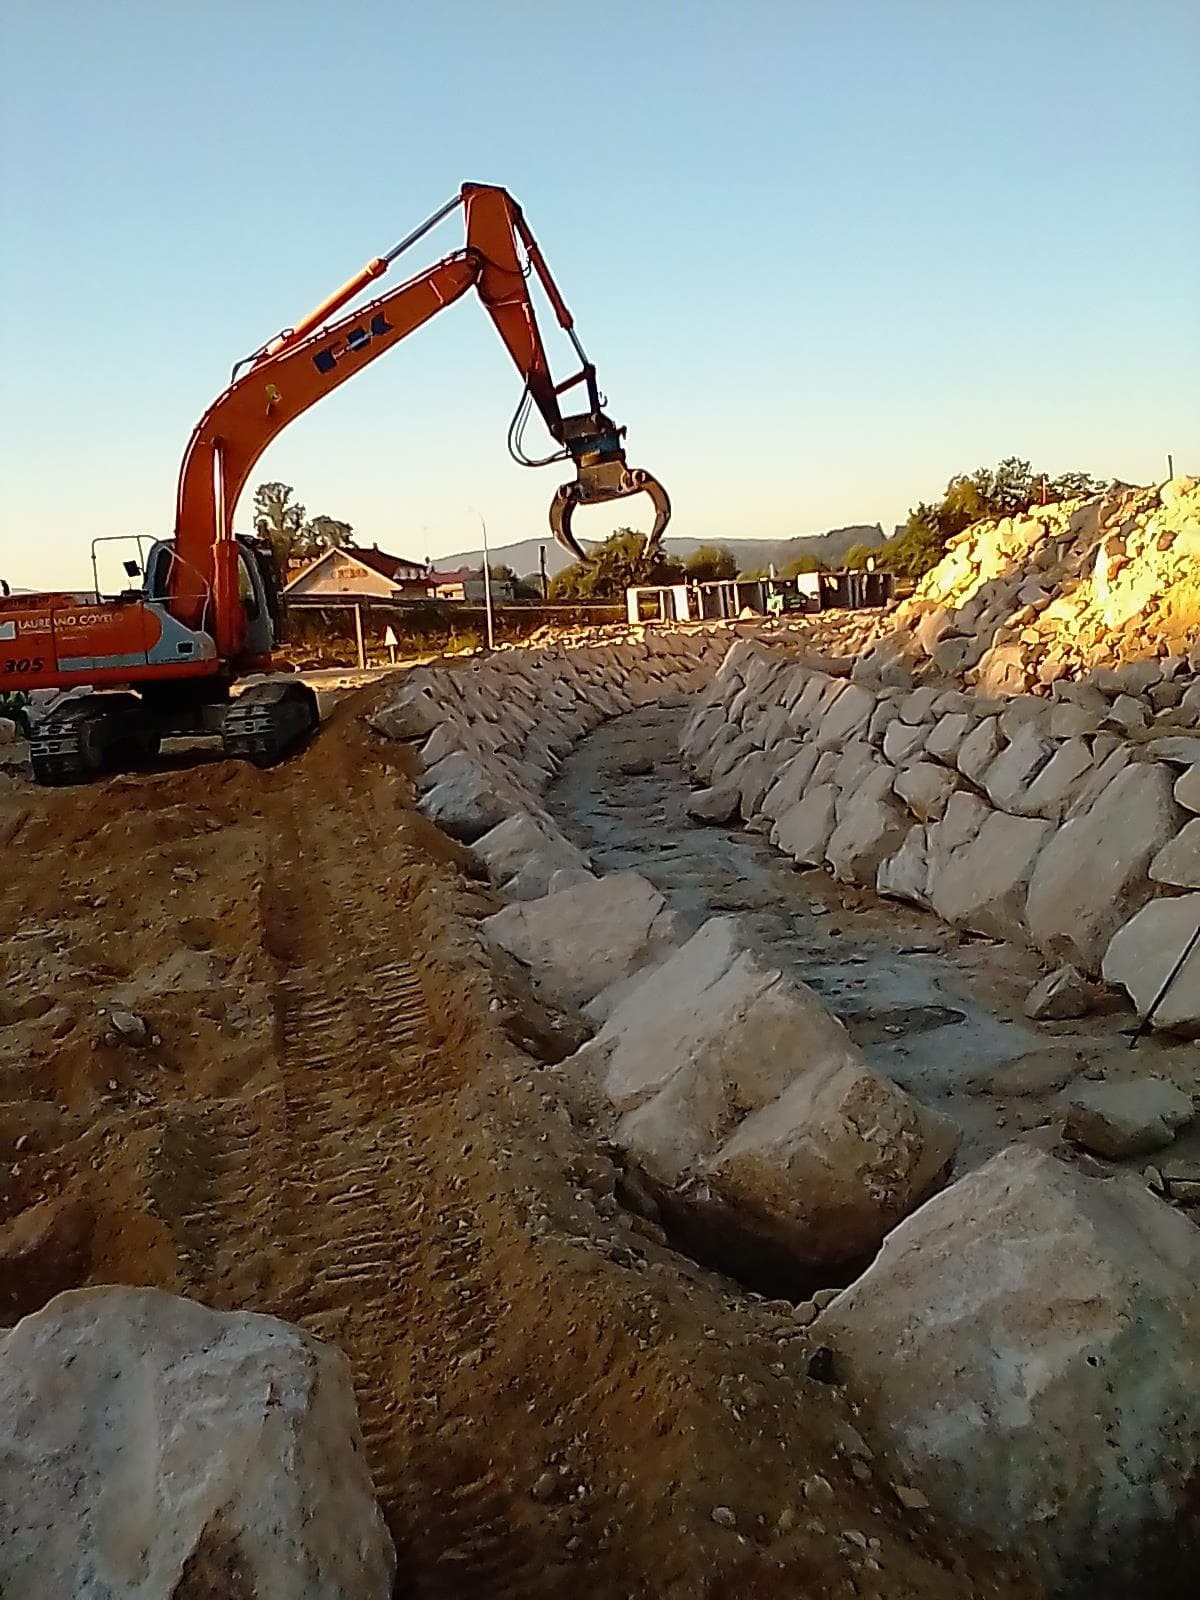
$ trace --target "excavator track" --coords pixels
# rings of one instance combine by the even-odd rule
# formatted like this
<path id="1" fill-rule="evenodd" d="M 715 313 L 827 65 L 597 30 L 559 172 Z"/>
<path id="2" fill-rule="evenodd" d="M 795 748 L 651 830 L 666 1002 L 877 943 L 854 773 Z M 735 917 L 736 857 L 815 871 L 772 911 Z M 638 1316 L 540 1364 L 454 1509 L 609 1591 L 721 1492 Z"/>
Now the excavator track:
<path id="1" fill-rule="evenodd" d="M 139 700 L 129 695 L 90 695 L 68 700 L 52 708 L 31 730 L 30 757 L 34 780 L 44 786 L 64 786 L 88 782 L 118 763 L 123 739 L 137 732 L 143 719 Z"/>
<path id="2" fill-rule="evenodd" d="M 222 736 L 225 754 L 230 758 L 245 760 L 263 768 L 276 765 L 303 746 L 316 730 L 320 722 L 316 694 L 303 683 L 270 681 L 250 686 L 232 702 L 224 718 Z"/>

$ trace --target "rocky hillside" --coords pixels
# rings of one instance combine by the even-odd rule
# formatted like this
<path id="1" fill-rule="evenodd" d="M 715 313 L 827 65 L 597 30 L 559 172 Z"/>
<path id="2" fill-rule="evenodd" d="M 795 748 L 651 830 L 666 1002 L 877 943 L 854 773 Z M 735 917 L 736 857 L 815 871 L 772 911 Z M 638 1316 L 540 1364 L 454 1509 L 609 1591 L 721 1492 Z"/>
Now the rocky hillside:
<path id="1" fill-rule="evenodd" d="M 961 677 L 988 693 L 1046 693 L 1058 680 L 1083 677 L 1090 669 L 1155 658 L 1183 658 L 1195 651 L 1194 667 L 1200 665 L 1200 569 L 1200 482 L 1177 477 L 1158 488 L 1116 486 L 1102 496 L 1036 508 L 1021 516 L 975 524 L 951 541 L 944 559 L 921 581 L 914 595 L 894 613 L 895 632 L 879 641 L 869 660 L 886 676 L 895 675 L 895 663 L 926 676 Z M 1171 709 L 1174 691 L 1164 690 L 1158 709 Z"/>

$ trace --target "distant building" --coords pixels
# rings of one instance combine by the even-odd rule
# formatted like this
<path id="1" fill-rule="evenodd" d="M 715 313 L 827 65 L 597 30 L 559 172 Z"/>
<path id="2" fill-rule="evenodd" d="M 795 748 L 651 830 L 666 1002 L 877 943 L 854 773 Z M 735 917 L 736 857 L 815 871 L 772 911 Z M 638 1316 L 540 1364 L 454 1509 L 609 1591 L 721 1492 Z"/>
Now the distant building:
<path id="1" fill-rule="evenodd" d="M 482 569 L 468 566 L 444 571 L 430 570 L 427 580 L 430 594 L 435 598 L 448 601 L 481 603 L 484 599 L 484 588 Z"/>
<path id="2" fill-rule="evenodd" d="M 336 597 L 380 599 L 425 598 L 430 594 L 431 576 L 425 563 L 386 553 L 375 546 L 369 549 L 347 546 L 328 550 L 304 566 L 285 586 L 285 594 L 296 599 Z"/>

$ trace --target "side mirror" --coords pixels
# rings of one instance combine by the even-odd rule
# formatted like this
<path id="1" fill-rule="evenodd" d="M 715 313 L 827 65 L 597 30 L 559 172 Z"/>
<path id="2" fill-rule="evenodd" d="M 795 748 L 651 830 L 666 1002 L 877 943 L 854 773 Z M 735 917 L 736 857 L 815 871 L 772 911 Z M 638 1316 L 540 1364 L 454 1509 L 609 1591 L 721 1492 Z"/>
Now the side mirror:
<path id="1" fill-rule="evenodd" d="M 136 579 L 142 576 L 142 569 L 139 563 L 133 560 L 127 560 L 123 562 L 123 567 L 126 574 L 130 579 Z"/>

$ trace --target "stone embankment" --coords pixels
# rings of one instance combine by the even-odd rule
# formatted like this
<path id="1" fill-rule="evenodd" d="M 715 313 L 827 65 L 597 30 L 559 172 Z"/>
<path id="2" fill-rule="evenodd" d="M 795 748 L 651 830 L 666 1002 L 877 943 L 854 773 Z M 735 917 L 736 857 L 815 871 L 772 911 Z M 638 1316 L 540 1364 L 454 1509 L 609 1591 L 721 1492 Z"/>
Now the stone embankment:
<path id="1" fill-rule="evenodd" d="M 371 713 L 370 724 L 387 738 L 417 743 L 422 767 L 420 805 L 425 814 L 452 836 L 475 846 L 500 883 L 542 854 L 546 871 L 579 865 L 580 856 L 558 833 L 541 803 L 543 789 L 575 742 L 603 721 L 622 712 L 694 693 L 709 681 L 729 642 L 723 634 L 696 629 L 641 634 L 601 645 L 501 651 L 484 660 L 423 666 L 406 673 L 398 689 Z M 532 870 L 517 889 L 516 897 L 535 896 L 546 891 Z"/>
<path id="2" fill-rule="evenodd" d="M 744 640 L 733 646 L 684 732 L 684 752 L 703 790 L 693 802 L 697 816 L 717 821 L 739 816 L 804 866 L 827 866 L 837 877 L 919 905 L 965 931 L 1034 945 L 1048 957 L 1125 987 L 1145 1015 L 1200 918 L 1200 727 L 1150 723 L 1149 701 L 1132 687 L 1190 673 L 1185 663 L 1141 663 L 1152 673 L 1119 668 L 1083 683 L 1064 683 L 1055 696 L 987 697 L 951 686 L 873 687 L 807 664 L 793 649 Z M 1188 960 L 1153 1013 L 1155 1027 L 1200 1032 L 1200 955 Z M 1148 719 L 1137 739 L 1119 719 L 1135 699 Z M 1200 725 L 1199 678 L 1194 715 Z"/>
<path id="3" fill-rule="evenodd" d="M 981 550 L 1010 549 L 1036 525 L 1050 554 L 1068 544 L 1072 571 L 1098 534 L 1050 534 L 1057 520 L 1102 532 L 1117 517 L 1134 524 L 1125 548 L 1152 551 L 1127 580 L 1143 595 L 1143 568 L 1159 574 L 1200 546 L 1200 491 L 1165 485 L 1157 516 L 1123 516 L 1132 504 L 1144 508 L 1150 491 L 1130 492 L 1103 518 L 1106 501 L 985 528 L 951 552 L 924 584 L 925 593 L 899 613 L 902 626 L 856 660 L 806 657 L 801 646 L 741 640 L 733 647 L 686 729 L 684 752 L 704 790 L 693 802 L 697 818 L 720 821 L 739 816 L 804 865 L 827 865 L 836 876 L 921 905 L 962 930 L 1033 945 L 1048 957 L 1125 989 L 1155 1028 L 1200 1033 L 1200 950 L 1186 951 L 1200 923 L 1200 647 L 1188 640 L 1192 570 L 1161 592 L 1159 609 L 1122 638 L 1142 643 L 1167 620 L 1182 632 L 1159 639 L 1160 654 L 1083 671 L 1090 633 L 1080 623 L 1039 655 L 1037 694 L 996 667 L 1010 643 L 985 644 L 1014 625 L 997 621 L 1034 581 L 1017 575 L 988 580 Z M 1042 619 L 1067 606 L 1076 621 L 1099 602 L 1097 582 L 1062 580 L 1059 568 L 1044 572 Z M 1107 598 L 1128 568 L 1111 571 L 1113 534 L 1093 548 L 1110 563 Z M 969 667 L 959 646 L 980 652 Z M 959 598 L 958 609 L 932 602 Z"/>

